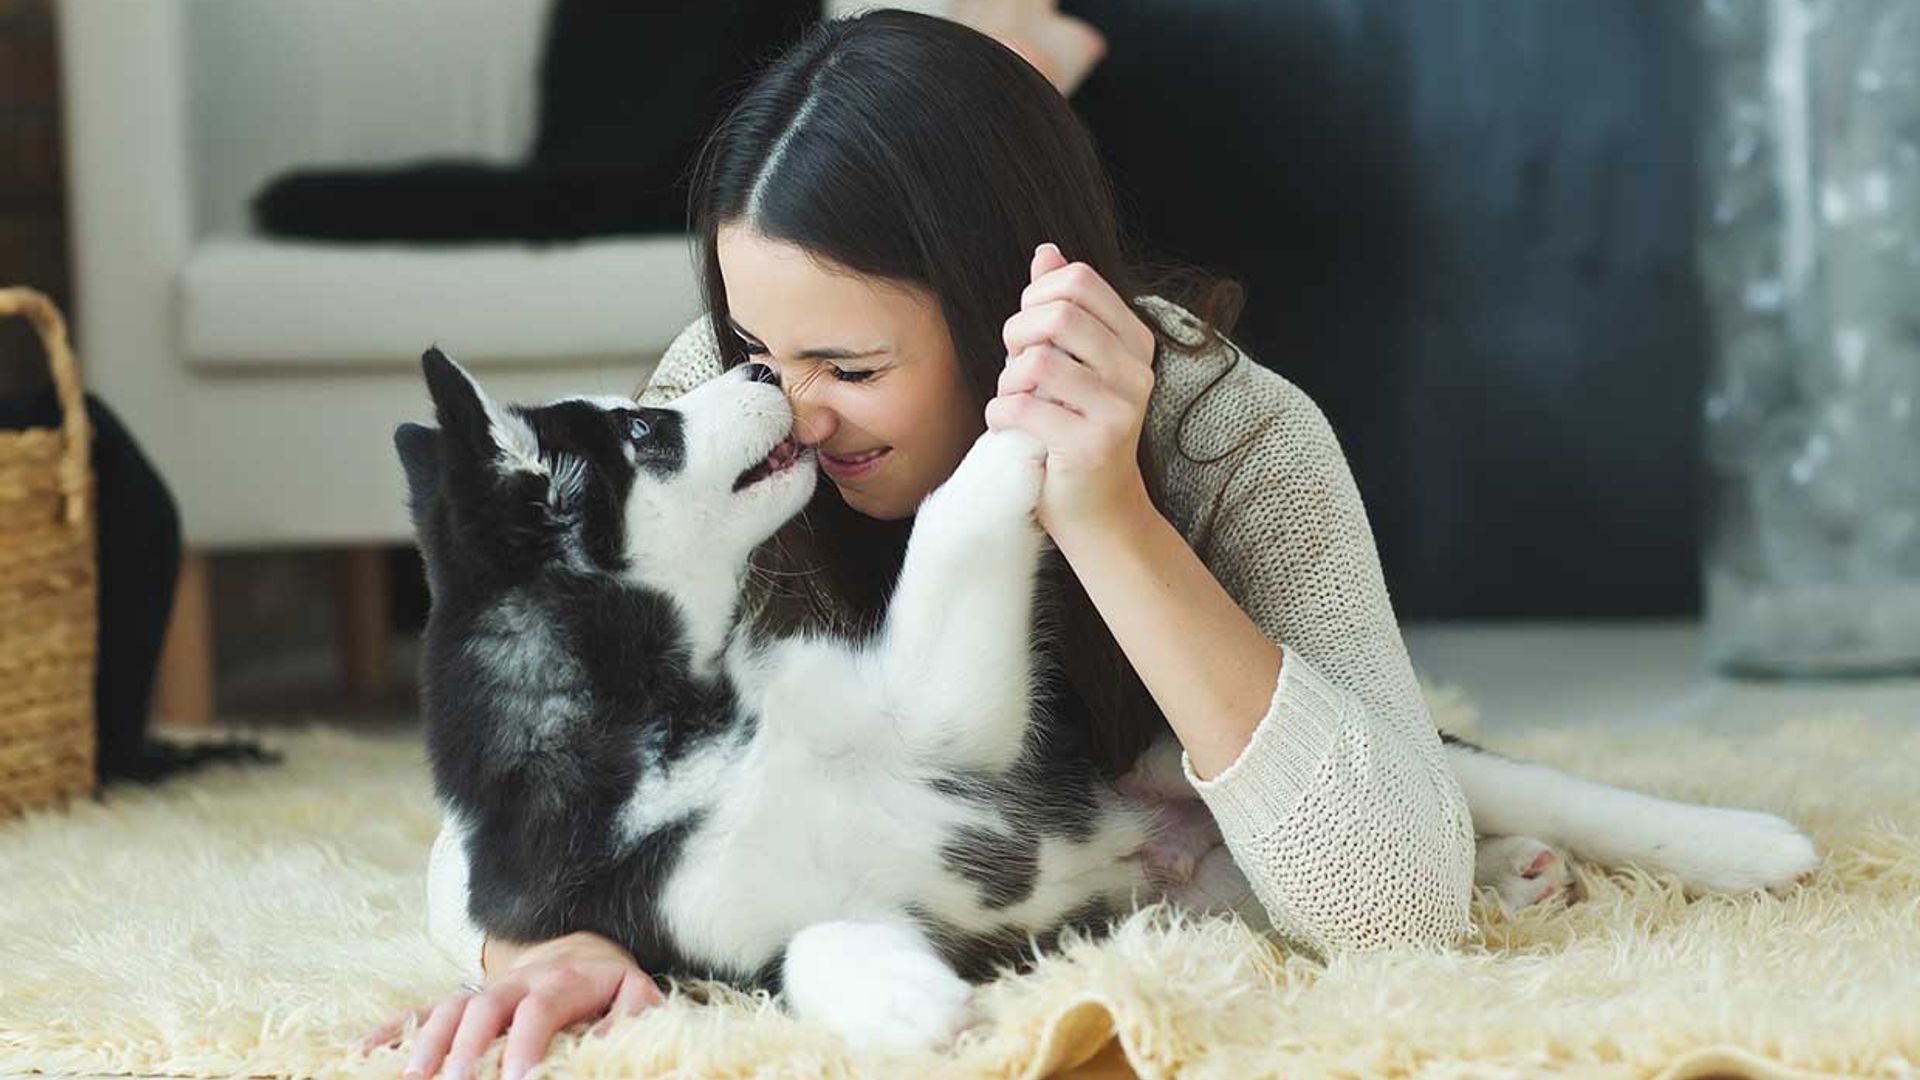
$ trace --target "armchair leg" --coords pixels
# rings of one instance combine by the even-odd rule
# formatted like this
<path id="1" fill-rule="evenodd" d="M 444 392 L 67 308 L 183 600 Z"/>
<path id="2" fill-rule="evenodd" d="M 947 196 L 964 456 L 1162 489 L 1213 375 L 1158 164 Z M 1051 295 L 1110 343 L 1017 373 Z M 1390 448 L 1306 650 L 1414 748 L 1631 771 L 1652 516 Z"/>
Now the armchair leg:
<path id="1" fill-rule="evenodd" d="M 342 551 L 339 558 L 340 585 L 336 637 L 339 649 L 341 685 L 352 698 L 363 701 L 377 697 L 388 686 L 388 650 L 390 642 L 391 583 L 386 549 L 379 546 L 358 546 Z"/>
<path id="2" fill-rule="evenodd" d="M 210 557 L 204 552 L 188 550 L 182 556 L 173 609 L 164 640 L 155 696 L 159 716 L 170 724 L 181 726 L 202 726 L 210 724 L 214 715 L 214 647 Z"/>

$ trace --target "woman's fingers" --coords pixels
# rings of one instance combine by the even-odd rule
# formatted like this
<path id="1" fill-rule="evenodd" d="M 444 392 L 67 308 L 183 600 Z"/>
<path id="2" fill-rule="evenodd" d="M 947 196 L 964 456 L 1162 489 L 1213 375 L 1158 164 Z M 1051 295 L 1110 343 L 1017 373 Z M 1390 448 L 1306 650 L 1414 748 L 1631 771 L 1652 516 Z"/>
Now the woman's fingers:
<path id="1" fill-rule="evenodd" d="M 436 1072 L 447 1055 L 468 1002 L 475 995 L 461 994 L 443 1000 L 431 1009 L 430 1013 L 415 1035 L 408 1063 L 403 1072 L 405 1076 L 430 1077 Z"/>
<path id="2" fill-rule="evenodd" d="M 514 1010 L 502 1059 L 502 1080 L 517 1080 L 543 1059 L 554 1036 L 562 1029 L 579 1020 L 596 1015 L 598 1003 L 585 995 L 562 993 L 558 996 L 539 991 L 527 993 Z"/>
<path id="3" fill-rule="evenodd" d="M 1051 242 L 1046 242 L 1037 246 L 1030 262 L 1030 281 L 1037 281 L 1047 274 L 1068 265 L 1067 261 L 1057 245 Z"/>
<path id="4" fill-rule="evenodd" d="M 470 1073 L 473 1065 L 508 1026 L 525 990 L 513 983 L 502 983 L 468 998 L 442 1072 L 444 1080 L 461 1080 Z"/>
<path id="5" fill-rule="evenodd" d="M 406 1011 L 365 1036 L 360 1045 L 363 1054 L 379 1047 L 392 1045 L 405 1028 L 408 1021 L 413 1020 L 421 1024 L 431 1015 L 432 1007 L 426 1006 Z"/>
<path id="6" fill-rule="evenodd" d="M 1131 358 L 1124 345 L 1105 325 L 1072 300 L 1056 300 L 1023 310 L 1010 317 L 1003 326 L 1003 341 L 1009 355 L 1016 356 L 1024 349 L 1039 344 L 1050 344 L 1065 351 L 1111 380 L 1127 378 L 1129 369 L 1144 366 Z"/>
<path id="7" fill-rule="evenodd" d="M 500 1064 L 501 1080 L 517 1080 L 538 1065 L 558 1031 L 580 1021 L 595 1019 L 625 1001 L 635 1006 L 660 999 L 658 989 L 638 968 L 630 951 L 617 943 L 590 931 L 578 931 L 527 947 L 509 970 L 477 993 L 460 993 L 434 1006 L 414 1036 L 406 1075 L 423 1079 L 437 1074 L 446 1080 L 455 1080 L 471 1073 L 474 1065 L 503 1033 L 507 1036 Z M 368 1037 L 391 1036 L 406 1020 L 406 1016 Z M 629 975 L 645 982 L 627 991 Z"/>
<path id="8" fill-rule="evenodd" d="M 1036 345 L 1028 348 L 1008 362 L 999 376 L 996 390 L 999 395 L 1032 393 L 1044 400 L 1058 404 L 1079 415 L 1105 411 L 1110 394 L 1095 371 L 1052 345 Z"/>
<path id="9" fill-rule="evenodd" d="M 997 396 L 986 405 L 985 418 L 988 427 L 995 430 L 1014 428 L 1026 431 L 1049 447 L 1065 445 L 1073 438 L 1077 424 L 1084 422 L 1075 413 L 1056 403 L 1044 400 L 1031 393 Z"/>
<path id="10" fill-rule="evenodd" d="M 1151 331 L 1105 278 L 1086 263 L 1067 264 L 1062 260 L 1042 274 L 1036 274 L 1022 293 L 1020 305 L 1023 310 L 1053 301 L 1066 300 L 1078 304 L 1103 324 L 1120 340 L 1129 342 L 1133 347 L 1151 350 Z M 1037 257 L 1033 266 L 1041 265 Z"/>
<path id="11" fill-rule="evenodd" d="M 664 996 L 653 979 L 643 972 L 636 970 L 628 974 L 623 981 L 614 1001 L 608 1010 L 606 1018 L 594 1026 L 592 1033 L 596 1035 L 604 1035 L 620 1017 L 637 1015 L 665 1000 Z"/>

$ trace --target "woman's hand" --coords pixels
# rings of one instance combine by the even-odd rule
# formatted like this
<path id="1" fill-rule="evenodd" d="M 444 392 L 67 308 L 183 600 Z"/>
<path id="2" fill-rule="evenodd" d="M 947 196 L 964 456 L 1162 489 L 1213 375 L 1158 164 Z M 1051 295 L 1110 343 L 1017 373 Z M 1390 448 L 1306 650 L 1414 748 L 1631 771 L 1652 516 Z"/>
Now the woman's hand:
<path id="1" fill-rule="evenodd" d="M 1041 523 L 1058 543 L 1068 531 L 1115 526 L 1153 508 L 1138 466 L 1138 449 L 1153 382 L 1154 333 L 1112 287 L 1086 263 L 1067 264 L 1058 247 L 1048 242 L 1037 247 L 1019 311 L 1004 323 L 1003 338 L 1009 359 L 984 414 L 988 427 L 1024 429 L 1047 446 L 1048 454 L 1039 511 Z"/>
<path id="2" fill-rule="evenodd" d="M 363 1050 L 390 1043 L 410 1016 L 421 1021 L 404 1076 L 431 1077 L 445 1059 L 447 1080 L 459 1080 L 505 1029 L 508 1041 L 502 1061 L 503 1080 L 517 1080 L 544 1057 L 554 1034 L 576 1022 L 607 1016 L 592 1032 L 602 1034 L 616 1017 L 636 1014 L 664 1000 L 658 986 L 639 966 L 632 954 L 608 938 L 589 932 L 579 932 L 528 947 L 508 969 L 489 975 L 480 993 L 462 991 L 428 1007 L 403 1014 L 363 1040 Z"/>

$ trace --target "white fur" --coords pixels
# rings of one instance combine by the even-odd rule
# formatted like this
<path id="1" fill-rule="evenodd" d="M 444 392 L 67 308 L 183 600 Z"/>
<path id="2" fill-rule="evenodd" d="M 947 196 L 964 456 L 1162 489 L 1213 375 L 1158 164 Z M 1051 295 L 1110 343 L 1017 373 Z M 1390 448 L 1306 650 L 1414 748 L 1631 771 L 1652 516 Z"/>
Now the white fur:
<path id="1" fill-rule="evenodd" d="M 1571 899 L 1575 881 L 1567 861 L 1556 851 L 1536 838 L 1521 836 L 1483 837 L 1477 845 L 1475 885 L 1493 890 L 1506 910 L 1514 911 L 1556 899 Z"/>
<path id="2" fill-rule="evenodd" d="M 830 921 L 801 930 L 789 945 L 784 967 L 787 1002 L 801 1018 L 831 1025 L 857 1047 L 906 1052 L 947 1044 L 966 1024 L 971 1000 L 971 987 L 950 969 L 916 929 L 899 922 Z"/>
<path id="3" fill-rule="evenodd" d="M 498 405 L 485 395 L 480 394 L 489 418 L 489 435 L 502 454 L 501 466 L 508 471 L 522 471 L 545 476 L 549 468 L 539 456 L 537 437 L 531 428 L 521 417 Z"/>
<path id="4" fill-rule="evenodd" d="M 1011 766 L 1022 752 L 1032 688 L 1031 639 L 1035 579 L 1043 536 L 1032 516 L 1043 477 L 1045 446 L 1021 431 L 984 433 L 954 473 L 921 505 L 879 646 L 867 656 L 869 682 L 879 686 L 880 707 L 898 720 L 900 736 L 914 752 L 943 760 L 952 767 L 997 770 Z"/>
<path id="5" fill-rule="evenodd" d="M 1791 824 L 1773 815 L 1750 811 L 1690 805 L 1588 781 L 1546 767 L 1448 745 L 1448 759 L 1467 797 L 1477 832 L 1484 836 L 1536 837 L 1579 858 L 1611 866 L 1629 865 L 1675 876 L 1690 890 L 1733 892 L 1788 886 L 1818 864 L 1814 845 Z"/>
<path id="6" fill-rule="evenodd" d="M 688 954 L 726 969 L 746 971 L 787 945 L 795 1008 L 828 1019 L 854 1039 L 923 1042 L 951 1035 L 965 986 L 901 915 L 910 904 L 966 932 L 987 932 L 1012 922 L 1049 926 L 1095 896 L 1121 906 L 1143 897 L 1147 882 L 1132 854 L 1147 840 L 1145 819 L 1114 796 L 1092 841 L 1044 840 L 1035 891 L 1012 907 L 989 908 L 977 887 L 945 866 L 938 839 L 964 827 L 1004 832 L 1012 828 L 995 809 L 944 794 L 927 782 L 959 770 L 1000 770 L 1014 764 L 1028 723 L 1032 589 L 1042 541 L 1031 513 L 1038 494 L 1040 450 L 1028 437 L 988 434 L 921 509 L 885 627 L 868 648 L 817 637 L 727 651 L 728 673 L 759 723 L 752 739 L 679 767 L 692 776 L 642 783 L 628 821 L 659 823 L 696 808 L 704 812 L 658 902 L 658 910 Z M 764 899 L 746 908 L 734 901 L 743 895 Z"/>
<path id="7" fill-rule="evenodd" d="M 673 598 L 686 624 L 696 673 L 715 675 L 741 595 L 741 576 L 751 548 L 773 532 L 804 505 L 818 479 L 810 460 L 735 493 L 732 482 L 790 432 L 793 417 L 779 388 L 752 381 L 742 368 L 684 394 L 673 405 L 682 418 L 686 457 L 679 473 L 657 478 L 643 469 L 637 474 L 627 503 L 628 551 L 633 579 Z"/>

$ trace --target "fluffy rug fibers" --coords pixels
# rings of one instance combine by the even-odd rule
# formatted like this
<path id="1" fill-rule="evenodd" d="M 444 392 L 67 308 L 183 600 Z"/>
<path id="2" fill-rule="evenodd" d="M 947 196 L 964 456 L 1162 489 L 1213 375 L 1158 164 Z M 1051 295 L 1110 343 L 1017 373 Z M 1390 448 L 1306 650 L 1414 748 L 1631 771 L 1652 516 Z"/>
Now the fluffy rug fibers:
<path id="1" fill-rule="evenodd" d="M 1159 908 L 1135 914 L 1103 942 L 1080 941 L 981 992 L 981 1022 L 946 1055 L 919 1060 L 864 1058 L 760 999 L 722 992 L 703 1004 L 686 995 L 595 1037 L 581 1026 L 562 1034 L 535 1076 L 1038 1076 L 1056 1073 L 1193 1077 L 1904 1076 L 1920 1074 L 1920 725 L 1830 714 L 1728 735 L 1681 728 L 1549 730 L 1483 739 L 1492 748 L 1671 797 L 1780 812 L 1806 827 L 1826 856 L 1823 869 L 1789 896 L 1687 899 L 1670 881 L 1582 866 L 1584 900 L 1509 916 L 1483 896 L 1474 938 L 1456 950 L 1342 956 L 1327 964 L 1280 952 L 1229 919 L 1188 919 Z M 419 739 L 361 735 L 327 724 L 298 729 L 231 726 L 286 754 L 281 766 L 220 766 L 153 788 L 115 787 L 102 799 L 0 825 L 0 1074 L 397 1076 L 405 1047 L 358 1055 L 357 1038 L 389 1016 L 452 991 L 461 976 L 424 936 L 424 865 L 438 825 Z M 1435 692 L 1435 712 L 1449 730 L 1471 730 L 1472 712 L 1455 694 Z M 499 1042 L 477 1075 L 496 1076 Z"/>

